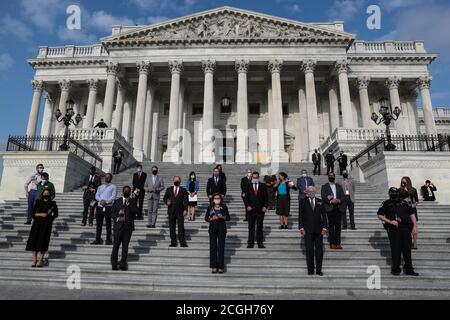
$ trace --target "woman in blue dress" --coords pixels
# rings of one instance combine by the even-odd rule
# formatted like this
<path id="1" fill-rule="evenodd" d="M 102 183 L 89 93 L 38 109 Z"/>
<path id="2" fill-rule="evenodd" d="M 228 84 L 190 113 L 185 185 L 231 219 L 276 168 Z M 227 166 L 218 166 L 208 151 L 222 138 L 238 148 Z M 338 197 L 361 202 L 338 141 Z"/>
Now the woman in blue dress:
<path id="1" fill-rule="evenodd" d="M 298 190 L 294 183 L 289 180 L 287 174 L 283 172 L 279 172 L 279 181 L 274 187 L 276 194 L 276 214 L 280 216 L 280 225 L 279 229 L 285 230 L 288 229 L 288 218 L 290 214 L 290 189 Z"/>

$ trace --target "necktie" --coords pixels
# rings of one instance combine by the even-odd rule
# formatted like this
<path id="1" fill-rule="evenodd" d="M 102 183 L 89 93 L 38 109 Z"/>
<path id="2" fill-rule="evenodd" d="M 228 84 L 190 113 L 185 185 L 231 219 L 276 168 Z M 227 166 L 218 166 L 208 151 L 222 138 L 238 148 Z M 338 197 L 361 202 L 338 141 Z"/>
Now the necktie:
<path id="1" fill-rule="evenodd" d="M 178 193 L 178 189 L 176 186 L 174 192 L 174 197 L 177 197 Z"/>
<path id="2" fill-rule="evenodd" d="M 216 176 L 215 181 L 216 186 L 218 183 L 218 178 Z"/>
<path id="3" fill-rule="evenodd" d="M 91 184 L 93 181 L 94 176 L 91 176 L 90 181 Z"/>
<path id="4" fill-rule="evenodd" d="M 254 192 L 256 196 L 258 193 L 258 191 L 257 184 L 254 184 Z"/>
<path id="5" fill-rule="evenodd" d="M 312 210 L 314 211 L 315 207 L 314 199 L 312 198 L 310 198 L 310 202 Z"/>

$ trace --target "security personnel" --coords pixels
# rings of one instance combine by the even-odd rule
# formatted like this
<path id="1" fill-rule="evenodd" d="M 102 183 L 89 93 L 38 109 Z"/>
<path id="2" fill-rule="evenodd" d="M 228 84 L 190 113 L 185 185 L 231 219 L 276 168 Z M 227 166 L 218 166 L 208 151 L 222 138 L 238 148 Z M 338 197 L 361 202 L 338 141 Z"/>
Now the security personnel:
<path id="1" fill-rule="evenodd" d="M 389 189 L 389 195 L 390 199 L 383 202 L 377 213 L 378 219 L 382 221 L 386 230 L 387 231 L 390 243 L 392 260 L 392 269 L 391 274 L 396 276 L 400 275 L 401 270 L 400 266 L 401 262 L 401 256 L 403 253 L 404 265 L 404 274 L 412 276 L 418 276 L 419 274 L 414 271 L 412 263 L 411 252 L 412 239 L 411 234 L 417 233 L 417 225 L 414 213 L 411 207 L 404 201 L 400 200 L 399 190 L 393 187 Z"/>

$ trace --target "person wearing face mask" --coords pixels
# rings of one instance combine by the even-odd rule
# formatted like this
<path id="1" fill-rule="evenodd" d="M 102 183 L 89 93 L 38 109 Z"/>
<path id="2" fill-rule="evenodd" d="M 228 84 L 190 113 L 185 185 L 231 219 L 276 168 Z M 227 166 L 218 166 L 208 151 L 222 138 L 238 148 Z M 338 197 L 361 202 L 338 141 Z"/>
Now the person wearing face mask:
<path id="1" fill-rule="evenodd" d="M 212 269 L 212 273 L 224 273 L 224 262 L 225 242 L 227 230 L 226 223 L 230 218 L 228 207 L 222 203 L 222 199 L 220 194 L 215 194 L 213 197 L 213 204 L 209 205 L 206 211 L 205 217 L 205 221 L 209 223 L 210 254 L 210 268 Z"/>
<path id="2" fill-rule="evenodd" d="M 405 201 L 401 200 L 399 189 L 393 187 L 389 189 L 389 199 L 383 202 L 377 212 L 378 219 L 382 221 L 383 225 L 387 232 L 390 244 L 391 252 L 391 274 L 397 276 L 401 274 L 401 257 L 403 254 L 404 266 L 404 274 L 412 276 L 418 276 L 419 274 L 415 272 L 412 264 L 411 245 L 412 243 L 411 232 L 413 235 L 417 233 L 417 223 L 414 212 L 409 204 Z"/>
<path id="3" fill-rule="evenodd" d="M 127 258 L 128 256 L 128 249 L 132 234 L 135 229 L 135 219 L 139 212 L 137 205 L 139 200 L 139 190 L 136 190 L 132 195 L 130 186 L 125 186 L 123 189 L 123 197 L 115 200 L 110 213 L 114 223 L 114 240 L 111 258 L 112 270 L 118 270 L 119 268 L 124 271 L 128 270 Z M 120 263 L 118 263 L 118 253 L 121 244 L 122 246 L 122 253 Z"/>
<path id="4" fill-rule="evenodd" d="M 437 190 L 436 186 L 429 180 L 426 180 L 424 185 L 421 187 L 421 194 L 423 198 L 423 201 L 436 201 L 435 193 Z"/>
<path id="5" fill-rule="evenodd" d="M 165 189 L 164 182 L 163 178 L 158 175 L 158 167 L 153 165 L 152 170 L 152 174 L 147 177 L 144 187 L 148 194 L 148 219 L 147 228 L 155 228 L 156 223 L 158 214 L 158 209 L 160 200 L 160 196 L 161 192 Z"/>
<path id="6" fill-rule="evenodd" d="M 133 188 L 133 192 L 134 192 L 139 189 L 139 197 L 137 201 L 138 209 L 138 214 L 136 219 L 139 220 L 143 220 L 143 204 L 145 197 L 145 193 L 144 188 L 147 177 L 147 173 L 144 172 L 141 164 L 140 163 L 137 167 L 137 171 L 133 174 L 133 182 L 132 180 Z"/>
<path id="7" fill-rule="evenodd" d="M 315 270 L 317 275 L 322 276 L 323 244 L 323 236 L 326 235 L 328 227 L 328 221 L 322 199 L 316 198 L 316 188 L 313 186 L 309 186 L 306 190 L 306 197 L 301 200 L 299 204 L 299 228 L 301 236 L 304 237 L 306 252 L 306 256 L 308 275 L 313 275 Z"/>
<path id="8" fill-rule="evenodd" d="M 322 158 L 320 152 L 319 154 L 317 149 L 316 148 L 314 152 L 312 155 L 312 162 L 314 165 L 313 174 L 315 177 L 316 173 L 320 176 L 321 172 L 321 164 Z"/>
<path id="9" fill-rule="evenodd" d="M 44 190 L 49 190 L 50 192 L 51 200 L 55 200 L 54 199 L 56 195 L 55 188 L 53 183 L 49 181 L 49 175 L 47 172 L 43 172 L 41 175 L 41 181 L 37 186 L 37 198 L 41 198 L 42 194 Z"/>
<path id="10" fill-rule="evenodd" d="M 44 258 L 45 254 L 48 250 L 50 239 L 52 232 L 52 227 L 54 219 L 58 217 L 58 208 L 55 201 L 51 199 L 50 189 L 45 189 L 42 193 L 40 198 L 39 198 L 34 202 L 32 215 L 33 221 L 26 247 L 26 251 L 32 251 L 33 262 L 32 263 L 32 267 L 44 267 Z"/>
<path id="11" fill-rule="evenodd" d="M 407 176 L 401 178 L 401 185 L 399 189 L 400 197 L 400 199 L 404 201 L 410 205 L 414 213 L 416 221 L 418 222 L 418 220 L 417 207 L 419 203 L 419 199 L 417 190 L 412 186 L 412 182 L 410 178 Z M 417 231 L 413 236 L 412 245 L 412 249 L 417 250 L 417 235 L 418 237 Z"/>
<path id="12" fill-rule="evenodd" d="M 342 184 L 344 192 L 343 204 L 342 227 L 343 231 L 347 229 L 347 207 L 349 212 L 349 217 L 351 230 L 356 230 L 354 218 L 354 202 L 355 186 L 351 180 L 349 179 L 349 175 L 347 169 L 342 171 L 343 178 L 343 182 Z"/>
<path id="13" fill-rule="evenodd" d="M 90 169 L 90 174 L 86 179 L 83 188 L 84 193 L 83 194 L 83 201 L 84 207 L 83 213 L 82 226 L 86 226 L 88 218 L 88 211 L 89 213 L 89 226 L 93 226 L 94 211 L 96 206 L 95 195 L 97 190 L 101 183 L 101 178 L 96 172 L 96 167 L 92 166 Z"/>
<path id="14" fill-rule="evenodd" d="M 124 153 L 122 149 L 120 148 L 113 153 L 114 165 L 113 174 L 119 174 L 120 172 L 120 168 L 124 157 Z"/>
<path id="15" fill-rule="evenodd" d="M 251 184 L 252 176 L 252 171 L 251 169 L 247 169 L 246 172 L 246 174 L 241 180 L 240 186 L 241 190 L 241 197 L 245 206 L 245 202 L 244 199 L 246 195 L 246 192 L 248 184 Z M 247 210 L 245 210 L 244 221 L 243 219 L 244 222 L 248 221 L 248 214 Z"/>
<path id="16" fill-rule="evenodd" d="M 185 236 L 184 221 L 184 217 L 187 212 L 188 202 L 188 193 L 185 188 L 180 186 L 181 180 L 179 176 L 175 176 L 173 179 L 173 186 L 166 189 L 163 199 L 168 208 L 168 215 L 170 234 L 171 242 L 170 247 L 176 247 L 177 245 L 176 227 L 178 224 L 178 238 L 181 247 L 189 247 L 186 243 Z"/>
<path id="17" fill-rule="evenodd" d="M 325 161 L 327 169 L 327 176 L 330 172 L 334 172 L 334 163 L 336 160 L 331 149 L 328 153 L 325 157 Z"/>
<path id="18" fill-rule="evenodd" d="M 195 212 L 198 202 L 197 200 L 199 188 L 199 182 L 196 176 L 195 172 L 191 172 L 187 181 L 186 182 L 186 189 L 188 192 L 188 220 L 191 221 L 195 221 Z"/>
<path id="19" fill-rule="evenodd" d="M 102 232 L 103 223 L 104 219 L 106 222 L 106 226 L 107 236 L 106 245 L 112 245 L 112 237 L 111 212 L 112 206 L 117 195 L 117 189 L 115 185 L 111 183 L 112 179 L 112 173 L 106 173 L 104 180 L 105 182 L 98 189 L 96 193 L 97 208 L 96 209 L 96 239 L 91 244 L 95 245 L 99 245 L 103 243 L 101 236 Z"/>
<path id="20" fill-rule="evenodd" d="M 276 201 L 275 196 L 275 192 L 274 188 L 277 183 L 278 183 L 277 180 L 276 175 L 273 174 L 272 168 L 269 168 L 267 172 L 267 176 L 266 174 L 263 179 L 265 185 L 266 185 L 268 197 L 268 209 L 270 210 L 274 210 Z"/>
<path id="21" fill-rule="evenodd" d="M 330 172 L 328 175 L 329 182 L 323 185 L 321 189 L 321 199 L 324 204 L 325 210 L 327 214 L 329 230 L 329 241 L 331 249 L 343 249 L 341 245 L 341 232 L 342 216 L 344 208 L 343 203 L 343 199 L 345 195 L 343 189 L 341 185 L 335 182 L 335 176 L 334 172 Z"/>
<path id="22" fill-rule="evenodd" d="M 32 220 L 32 216 L 33 206 L 37 196 L 37 186 L 41 181 L 41 175 L 44 171 L 44 167 L 43 164 L 38 164 L 36 167 L 36 172 L 28 178 L 24 185 L 25 191 L 25 195 L 27 199 L 28 204 L 27 213 L 27 218 L 25 223 L 23 224 L 27 225 L 30 225 Z"/>
<path id="23" fill-rule="evenodd" d="M 219 176 L 226 184 L 227 179 L 225 173 L 224 174 L 223 169 L 221 165 L 220 164 L 215 167 L 219 170 Z"/>
<path id="24" fill-rule="evenodd" d="M 339 165 L 340 173 L 341 177 L 343 175 L 343 171 L 347 169 L 348 163 L 348 158 L 344 151 L 340 151 L 340 153 L 337 159 Z"/>
<path id="25" fill-rule="evenodd" d="M 306 197 L 306 191 L 309 186 L 315 186 L 315 184 L 313 178 L 308 176 L 307 171 L 308 170 L 303 169 L 302 172 L 301 177 L 298 178 L 297 181 L 298 195 L 299 201 Z"/>
<path id="26" fill-rule="evenodd" d="M 298 190 L 292 181 L 289 180 L 287 174 L 283 172 L 279 172 L 279 182 L 273 186 L 273 189 L 276 194 L 276 214 L 280 216 L 280 225 L 279 229 L 284 230 L 288 230 L 288 218 L 290 215 L 290 189 Z"/>
<path id="27" fill-rule="evenodd" d="M 227 190 L 226 181 L 222 178 L 220 176 L 220 172 L 219 168 L 215 167 L 213 171 L 213 176 L 210 178 L 208 180 L 206 189 L 208 198 L 211 204 L 213 195 L 217 193 L 221 194 L 223 200 L 224 196 L 225 197 Z"/>
<path id="28" fill-rule="evenodd" d="M 264 249 L 265 247 L 263 243 L 264 237 L 263 232 L 264 228 L 263 223 L 265 214 L 267 211 L 268 202 L 267 191 L 265 184 L 259 182 L 259 172 L 252 172 L 252 179 L 251 183 L 247 185 L 246 195 L 244 199 L 246 209 L 248 213 L 248 230 L 249 228 L 248 244 L 247 248 L 253 248 L 255 240 L 255 230 L 256 232 L 256 240 L 259 248 Z"/>

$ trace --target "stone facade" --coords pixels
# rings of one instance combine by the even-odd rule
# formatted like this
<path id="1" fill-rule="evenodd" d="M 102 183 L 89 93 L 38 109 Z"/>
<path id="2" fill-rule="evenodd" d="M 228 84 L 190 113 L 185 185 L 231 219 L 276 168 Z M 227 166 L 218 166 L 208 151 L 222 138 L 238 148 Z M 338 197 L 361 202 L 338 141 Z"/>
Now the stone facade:
<path id="1" fill-rule="evenodd" d="M 394 106 L 399 105 L 404 110 L 395 128 L 399 134 L 418 134 L 419 128 L 416 101 L 419 93 L 423 102 L 425 129 L 427 133 L 437 133 L 429 88 L 431 80 L 428 67 L 438 56 L 427 53 L 422 41 L 370 42 L 356 40 L 355 35 L 345 32 L 343 23 L 308 24 L 234 8 L 224 7 L 148 26 L 113 26 L 112 35 L 101 39 L 101 44 L 87 46 L 41 47 L 38 58 L 28 60 L 36 72 L 32 83 L 34 92 L 27 132 L 28 136 L 37 134 L 36 125 L 43 91 L 46 97 L 44 119 L 40 134 L 60 133 L 61 128 L 52 117 L 52 112 L 58 108 L 64 111 L 66 99 L 71 98 L 76 102 L 75 110 L 83 116 L 82 128 L 89 129 L 102 117 L 109 126 L 114 127 L 133 148 L 133 155 L 138 160 L 185 162 L 262 162 L 266 161 L 297 162 L 308 160 L 312 151 L 320 146 L 338 129 L 377 129 L 370 119 L 371 112 L 378 111 L 377 101 L 383 96 L 389 97 Z"/>

